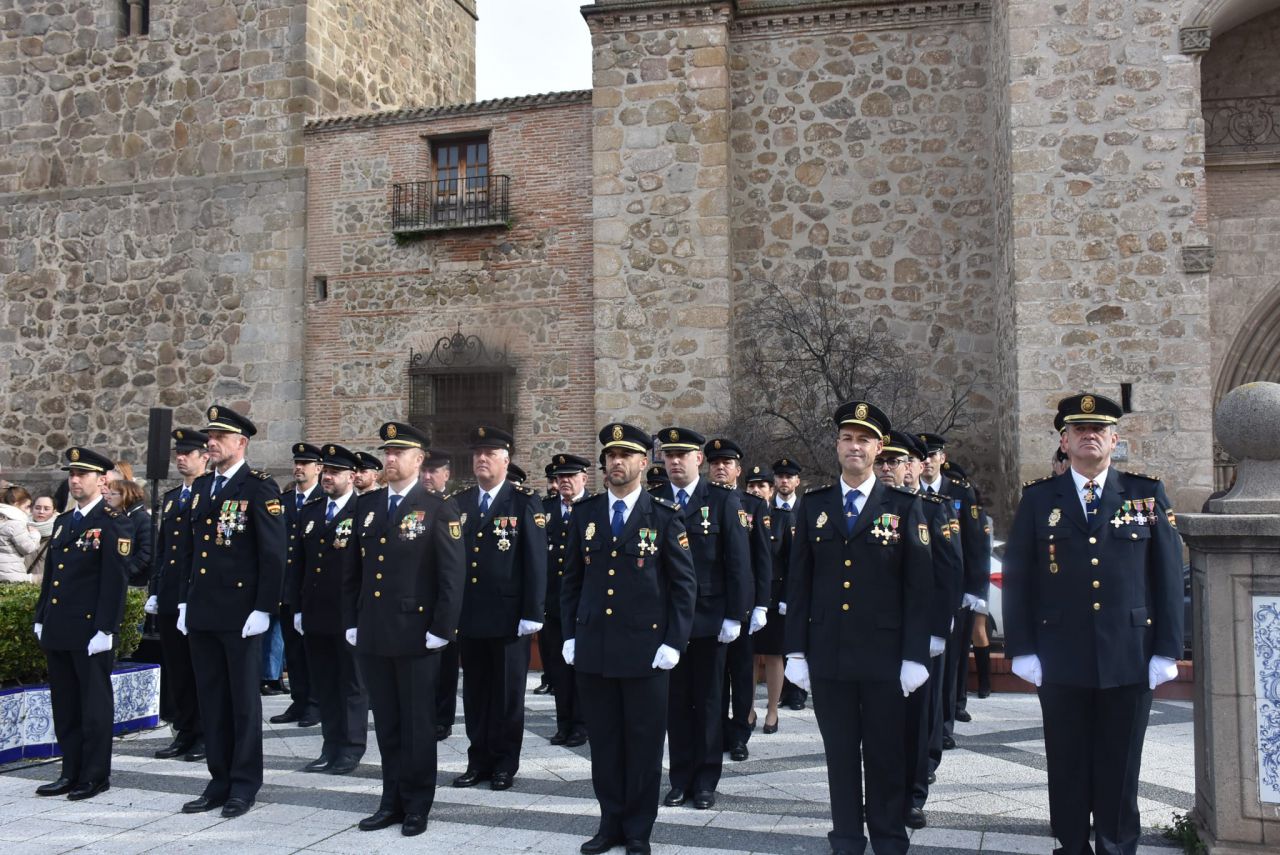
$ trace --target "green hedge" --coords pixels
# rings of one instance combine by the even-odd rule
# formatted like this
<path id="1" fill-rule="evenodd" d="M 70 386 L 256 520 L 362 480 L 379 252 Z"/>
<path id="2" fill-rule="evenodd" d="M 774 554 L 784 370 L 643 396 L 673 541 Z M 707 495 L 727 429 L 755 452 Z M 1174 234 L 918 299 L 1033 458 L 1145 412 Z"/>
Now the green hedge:
<path id="1" fill-rule="evenodd" d="M 0 587 L 0 686 L 19 684 L 35 684 L 45 682 L 47 677 L 46 660 L 33 631 L 34 617 L 40 587 L 32 583 L 2 583 Z M 133 653 L 141 642 L 140 627 L 144 618 L 143 608 L 148 594 L 142 589 L 130 588 L 127 592 L 124 621 L 117 642 L 117 657 L 122 659 Z"/>

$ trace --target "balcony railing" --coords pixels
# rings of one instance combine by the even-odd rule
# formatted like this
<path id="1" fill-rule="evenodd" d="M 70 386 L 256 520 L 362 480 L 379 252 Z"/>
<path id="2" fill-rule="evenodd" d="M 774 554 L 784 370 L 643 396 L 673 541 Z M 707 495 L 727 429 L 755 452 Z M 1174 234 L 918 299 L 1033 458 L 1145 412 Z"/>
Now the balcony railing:
<path id="1" fill-rule="evenodd" d="M 392 232 L 400 234 L 417 233 L 450 229 L 504 226 L 508 223 L 510 211 L 509 189 L 510 177 L 503 175 L 432 180 L 395 184 L 393 189 Z"/>

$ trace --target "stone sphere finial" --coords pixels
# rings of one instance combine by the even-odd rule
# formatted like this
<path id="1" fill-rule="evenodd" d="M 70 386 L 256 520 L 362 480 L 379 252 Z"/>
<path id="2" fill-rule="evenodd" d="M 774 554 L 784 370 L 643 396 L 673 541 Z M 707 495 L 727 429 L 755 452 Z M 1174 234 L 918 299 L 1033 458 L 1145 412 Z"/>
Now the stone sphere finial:
<path id="1" fill-rule="evenodd" d="M 1226 495 L 1209 503 L 1209 511 L 1221 513 L 1280 513 L 1280 383 L 1254 382 L 1239 386 L 1227 393 L 1219 404 L 1214 417 L 1215 435 L 1222 448 L 1237 461 L 1236 484 Z"/>

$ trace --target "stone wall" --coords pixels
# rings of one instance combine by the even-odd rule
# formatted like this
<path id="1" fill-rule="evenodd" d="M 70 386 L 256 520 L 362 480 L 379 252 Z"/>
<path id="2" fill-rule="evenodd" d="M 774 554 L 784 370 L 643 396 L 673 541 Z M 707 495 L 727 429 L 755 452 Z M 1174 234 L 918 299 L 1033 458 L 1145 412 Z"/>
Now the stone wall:
<path id="1" fill-rule="evenodd" d="M 516 459 L 536 478 L 551 453 L 563 450 L 594 457 L 596 430 L 591 259 L 590 150 L 582 144 L 590 135 L 589 93 L 582 92 L 433 110 L 411 110 L 362 119 L 317 122 L 308 133 L 308 275 L 327 278 L 328 299 L 307 302 L 306 436 L 371 448 L 381 422 L 409 416 L 409 350 L 430 353 L 437 340 L 456 331 L 478 335 L 490 350 L 506 347 L 516 368 Z M 432 137 L 488 133 L 491 173 L 511 176 L 512 228 L 455 229 L 397 240 L 390 231 L 392 184 L 430 179 Z"/>

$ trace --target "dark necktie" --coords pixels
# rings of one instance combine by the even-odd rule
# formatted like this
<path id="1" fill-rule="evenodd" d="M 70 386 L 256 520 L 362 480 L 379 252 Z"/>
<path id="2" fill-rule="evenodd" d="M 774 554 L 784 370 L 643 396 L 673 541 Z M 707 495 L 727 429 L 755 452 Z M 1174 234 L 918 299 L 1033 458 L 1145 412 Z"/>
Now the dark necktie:
<path id="1" fill-rule="evenodd" d="M 687 493 L 684 489 L 679 489 L 676 495 L 676 500 L 681 509 L 685 508 L 688 502 L 689 497 Z"/>
<path id="2" fill-rule="evenodd" d="M 304 503 L 305 498 L 305 494 L 301 492 L 295 492 L 295 509 L 300 510 Z"/>
<path id="3" fill-rule="evenodd" d="M 487 513 L 490 506 L 490 500 L 488 492 L 482 494 L 479 506 L 479 511 L 482 516 Z"/>
<path id="4" fill-rule="evenodd" d="M 179 506 L 181 509 L 185 509 L 190 499 L 191 492 L 189 487 L 184 486 L 180 494 L 179 501 Z"/>
<path id="5" fill-rule="evenodd" d="M 844 506 L 846 521 L 846 534 L 851 535 L 858 515 L 858 511 L 856 505 L 856 497 L 860 496 L 860 491 L 856 490 L 852 490 L 846 493 Z"/>
<path id="6" fill-rule="evenodd" d="M 935 490 L 931 485 L 926 487 L 925 491 L 926 495 L 931 495 L 929 496 L 935 495 Z"/>
<path id="7" fill-rule="evenodd" d="M 1091 480 L 1085 484 L 1084 496 L 1087 515 L 1091 518 L 1097 514 L 1099 510 L 1101 489 L 1097 483 Z"/>
<path id="8" fill-rule="evenodd" d="M 562 502 L 562 519 L 566 519 L 570 516 L 572 504 L 569 502 Z"/>
<path id="9" fill-rule="evenodd" d="M 79 508 L 76 508 L 73 512 L 73 523 L 77 524 L 81 522 L 83 518 L 83 514 Z"/>
<path id="10" fill-rule="evenodd" d="M 620 537 L 625 524 L 624 515 L 626 504 L 623 500 L 616 500 L 613 505 L 614 512 L 611 523 L 611 527 L 614 538 Z"/>
<path id="11" fill-rule="evenodd" d="M 221 490 L 225 484 L 227 479 L 226 476 L 220 474 L 215 476 L 212 489 L 211 498 L 215 497 Z"/>
<path id="12" fill-rule="evenodd" d="M 389 500 L 388 517 L 392 516 L 395 512 L 399 504 L 403 497 L 400 494 L 390 494 Z"/>
<path id="13" fill-rule="evenodd" d="M 784 501 L 780 507 L 785 511 L 791 511 L 791 506 L 789 502 Z"/>
<path id="14" fill-rule="evenodd" d="M 325 519 L 326 523 L 331 523 L 336 515 L 337 507 L 335 500 L 330 500 L 326 512 Z"/>

